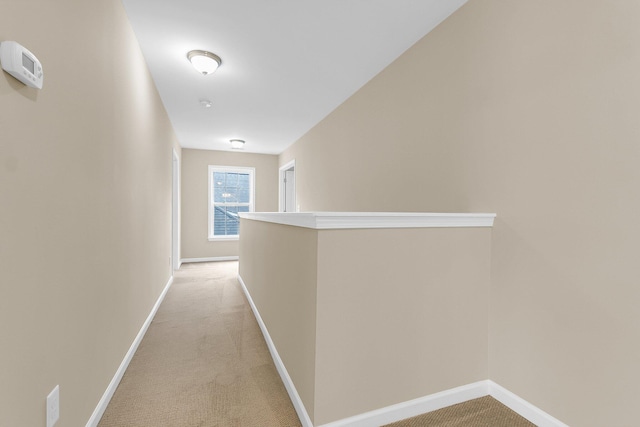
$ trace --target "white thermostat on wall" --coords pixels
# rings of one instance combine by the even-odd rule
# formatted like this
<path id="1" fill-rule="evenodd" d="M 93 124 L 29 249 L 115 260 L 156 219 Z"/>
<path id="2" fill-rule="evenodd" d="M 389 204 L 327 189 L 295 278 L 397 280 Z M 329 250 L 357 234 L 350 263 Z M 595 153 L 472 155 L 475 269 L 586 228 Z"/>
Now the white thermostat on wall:
<path id="1" fill-rule="evenodd" d="M 40 62 L 33 53 L 15 41 L 4 41 L 0 43 L 0 62 L 3 70 L 4 70 L 23 83 L 33 88 L 41 89 L 43 85 L 43 70 Z"/>

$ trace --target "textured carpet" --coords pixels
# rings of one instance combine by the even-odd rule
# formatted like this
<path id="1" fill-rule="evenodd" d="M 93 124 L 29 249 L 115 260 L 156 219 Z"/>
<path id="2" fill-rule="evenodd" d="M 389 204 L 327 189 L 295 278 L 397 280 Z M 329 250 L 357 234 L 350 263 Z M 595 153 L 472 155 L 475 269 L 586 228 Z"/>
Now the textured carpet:
<path id="1" fill-rule="evenodd" d="M 387 425 L 386 427 L 419 427 L 423 426 L 440 427 L 535 427 L 535 425 L 514 412 L 490 396 L 475 399 L 418 416 Z"/>
<path id="2" fill-rule="evenodd" d="M 119 385 L 98 427 L 206 427 L 301 426 L 296 413 L 274 365 L 260 330 L 237 280 L 237 262 L 185 264 L 174 274 L 174 281 Z"/>
<path id="3" fill-rule="evenodd" d="M 273 363 L 260 330 L 237 280 L 237 262 L 184 264 L 174 275 L 174 281 L 119 385 L 98 426 L 107 427 L 296 427 L 301 425 L 286 391 Z M 395 427 L 431 426 L 436 427 L 529 427 L 533 425 L 492 398 L 484 397 L 388 425 Z"/>

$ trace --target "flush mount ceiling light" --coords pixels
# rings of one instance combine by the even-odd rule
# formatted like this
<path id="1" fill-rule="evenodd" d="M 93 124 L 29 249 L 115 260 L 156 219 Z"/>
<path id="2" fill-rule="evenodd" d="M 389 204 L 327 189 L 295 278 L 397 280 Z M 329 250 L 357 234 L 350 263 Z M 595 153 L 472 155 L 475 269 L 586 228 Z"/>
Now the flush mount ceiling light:
<path id="1" fill-rule="evenodd" d="M 206 99 L 202 99 L 199 101 L 202 107 L 207 108 L 211 108 L 212 106 L 212 102 L 210 100 Z"/>
<path id="2" fill-rule="evenodd" d="M 245 141 L 244 140 L 236 139 L 232 139 L 231 141 L 230 139 L 231 148 L 234 149 L 240 150 L 244 148 Z"/>
<path id="3" fill-rule="evenodd" d="M 196 70 L 198 70 L 201 74 L 206 75 L 213 73 L 221 64 L 221 58 L 213 53 L 201 50 L 193 50 L 187 53 L 187 57 L 192 64 Z"/>

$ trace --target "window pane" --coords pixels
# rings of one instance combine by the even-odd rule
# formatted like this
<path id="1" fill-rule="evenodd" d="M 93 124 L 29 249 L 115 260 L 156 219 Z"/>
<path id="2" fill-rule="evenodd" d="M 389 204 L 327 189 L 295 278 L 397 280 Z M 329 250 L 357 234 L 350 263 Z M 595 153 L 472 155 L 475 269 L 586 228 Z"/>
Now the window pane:
<path id="1" fill-rule="evenodd" d="M 240 203 L 249 203 L 250 201 L 250 192 L 248 188 L 240 188 L 238 191 L 238 195 L 237 195 L 239 204 Z"/>
<path id="2" fill-rule="evenodd" d="M 215 172 L 214 175 L 214 190 L 213 188 L 214 194 L 214 202 L 219 203 L 224 202 L 223 193 L 224 195 L 226 184 L 226 174 L 222 172 Z"/>
<path id="3" fill-rule="evenodd" d="M 250 178 L 249 174 L 240 174 L 238 178 L 238 186 L 244 188 L 249 188 L 250 182 Z"/>
<path id="4" fill-rule="evenodd" d="M 214 202 L 216 203 L 220 203 L 224 202 L 223 193 L 224 195 L 224 187 L 216 187 L 218 186 L 214 187 Z"/>
<path id="5" fill-rule="evenodd" d="M 237 191 L 237 187 L 226 187 L 226 192 L 222 194 L 225 203 L 238 203 Z"/>
<path id="6" fill-rule="evenodd" d="M 226 184 L 227 188 L 233 188 L 237 187 L 238 183 L 238 173 L 226 173 Z"/>
<path id="7" fill-rule="evenodd" d="M 250 203 L 250 175 L 242 173 L 230 173 L 216 172 L 214 175 L 214 203 Z"/>
<path id="8" fill-rule="evenodd" d="M 224 186 L 225 184 L 226 178 L 226 174 L 223 172 L 215 172 L 214 175 L 214 181 L 216 186 Z"/>
<path id="9" fill-rule="evenodd" d="M 239 174 L 238 187 L 237 198 L 239 203 L 250 203 L 250 178 L 249 174 Z"/>
<path id="10" fill-rule="evenodd" d="M 237 214 L 238 210 L 238 207 L 228 206 L 215 206 L 214 223 L 214 235 L 223 236 L 234 235 L 238 235 L 239 219 Z"/>
<path id="11" fill-rule="evenodd" d="M 239 219 L 238 212 L 249 212 L 249 206 L 216 206 L 214 214 L 214 235 L 219 236 L 238 235 L 239 227 Z"/>

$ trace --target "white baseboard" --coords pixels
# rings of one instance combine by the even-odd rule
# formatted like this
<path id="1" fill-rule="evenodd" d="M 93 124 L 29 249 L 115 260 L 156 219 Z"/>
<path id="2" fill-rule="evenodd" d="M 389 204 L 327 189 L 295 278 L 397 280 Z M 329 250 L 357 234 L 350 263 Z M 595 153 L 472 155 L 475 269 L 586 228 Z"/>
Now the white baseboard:
<path id="1" fill-rule="evenodd" d="M 300 420 L 303 427 L 314 427 L 301 399 L 278 353 L 267 329 L 253 301 L 243 280 L 239 274 L 238 279 L 241 285 L 250 305 L 259 325 L 275 364 Z"/>
<path id="2" fill-rule="evenodd" d="M 145 334 L 158 309 L 170 287 L 173 282 L 173 276 L 171 276 L 162 292 L 156 302 L 129 349 L 115 374 L 85 427 L 97 427 L 97 426 L 120 382 L 130 362 Z"/>
<path id="3" fill-rule="evenodd" d="M 195 258 L 185 258 L 181 259 L 181 264 L 184 263 L 210 262 L 229 261 L 235 261 L 239 260 L 239 256 L 226 256 L 222 257 L 217 257 Z"/>
<path id="4" fill-rule="evenodd" d="M 534 424 L 539 427 L 567 427 L 569 426 L 555 418 L 513 393 L 492 381 L 488 379 L 489 394 L 497 400 Z"/>
<path id="5" fill-rule="evenodd" d="M 483 380 L 426 396 L 353 416 L 325 424 L 319 427 L 376 427 L 405 419 L 477 398 L 490 395 L 509 408 L 539 427 L 568 427 L 568 426 L 510 391 L 490 380 Z M 314 427 L 305 408 L 268 332 L 242 278 L 238 276 L 239 281 L 247 298 L 264 336 L 275 364 L 301 421 L 304 427 Z"/>
<path id="6" fill-rule="evenodd" d="M 488 395 L 489 391 L 487 381 L 479 381 L 419 398 L 375 410 L 322 425 L 321 427 L 376 427 L 395 422 L 463 402 Z"/>
<path id="7" fill-rule="evenodd" d="M 358 415 L 322 425 L 321 427 L 376 427 L 419 415 L 473 399 L 489 395 L 520 415 L 539 427 L 568 427 L 568 426 L 510 391 L 490 380 L 484 380 L 427 396 Z"/>

